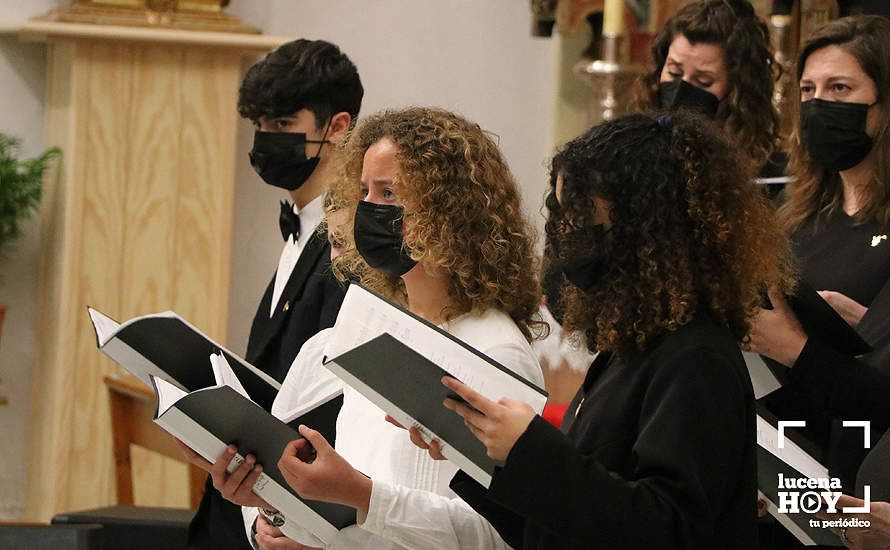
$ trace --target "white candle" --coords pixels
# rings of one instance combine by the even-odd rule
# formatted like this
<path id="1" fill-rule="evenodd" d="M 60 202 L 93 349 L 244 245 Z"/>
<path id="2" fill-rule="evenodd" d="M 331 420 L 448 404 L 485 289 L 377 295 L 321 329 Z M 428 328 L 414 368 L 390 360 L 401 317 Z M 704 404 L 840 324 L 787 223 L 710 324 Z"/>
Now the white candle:
<path id="1" fill-rule="evenodd" d="M 605 0 L 604 3 L 603 13 L 604 17 L 603 32 L 604 35 L 621 35 L 624 31 L 624 0 Z"/>

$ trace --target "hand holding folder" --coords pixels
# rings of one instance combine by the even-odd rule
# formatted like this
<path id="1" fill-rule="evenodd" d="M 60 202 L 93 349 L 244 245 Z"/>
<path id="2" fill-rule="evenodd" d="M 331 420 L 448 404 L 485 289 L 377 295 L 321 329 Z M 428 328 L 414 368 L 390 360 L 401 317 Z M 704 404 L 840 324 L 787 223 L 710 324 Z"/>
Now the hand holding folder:
<path id="1" fill-rule="evenodd" d="M 371 480 L 350 465 L 330 444 L 321 433 L 301 424 L 298 430 L 303 439 L 292 441 L 285 448 L 278 463 L 278 467 L 289 486 L 304 498 L 349 506 L 356 509 L 361 516 L 367 514 L 371 493 Z"/>
<path id="2" fill-rule="evenodd" d="M 755 397 L 759 399 L 781 387 L 787 380 L 787 369 L 794 363 L 807 338 L 813 338 L 826 343 L 841 352 L 857 356 L 872 351 L 871 347 L 861 335 L 829 303 L 826 299 L 802 279 L 793 294 L 785 297 L 770 293 L 771 309 L 763 309 L 753 324 L 751 334 L 754 351 L 744 352 L 744 356 L 755 392 Z M 783 357 L 773 349 L 777 344 L 794 348 Z"/>
<path id="3" fill-rule="evenodd" d="M 255 457 L 249 454 L 241 461 L 237 446 L 229 444 L 214 462 L 208 461 L 179 439 L 174 438 L 182 454 L 188 462 L 202 469 L 210 475 L 215 489 L 227 500 L 241 506 L 258 507 L 269 509 L 273 507 L 252 491 L 262 472 L 262 466 L 256 463 Z"/>
<path id="4" fill-rule="evenodd" d="M 449 397 L 442 404 L 463 418 L 467 426 L 476 438 L 486 446 L 488 456 L 494 460 L 505 461 L 515 443 L 528 427 L 536 414 L 532 407 L 518 400 L 503 398 L 496 402 L 488 399 L 471 388 L 451 377 L 443 377 L 443 384 L 457 394 L 463 401 L 458 401 Z"/>
<path id="5" fill-rule="evenodd" d="M 442 441 L 441 453 L 485 487 L 489 485 L 495 468 L 500 462 L 489 457 L 485 447 L 466 428 L 462 420 L 442 408 L 443 401 L 456 393 L 441 383 L 445 375 L 458 379 L 488 399 L 497 400 L 507 396 L 528 404 L 535 410 L 543 410 L 547 395 L 545 391 L 506 367 L 443 330 L 358 285 L 351 285 L 339 313 L 332 337 L 325 352 L 325 366 L 358 392 L 403 426 L 416 428 L 424 437 L 416 436 L 419 441 Z"/>

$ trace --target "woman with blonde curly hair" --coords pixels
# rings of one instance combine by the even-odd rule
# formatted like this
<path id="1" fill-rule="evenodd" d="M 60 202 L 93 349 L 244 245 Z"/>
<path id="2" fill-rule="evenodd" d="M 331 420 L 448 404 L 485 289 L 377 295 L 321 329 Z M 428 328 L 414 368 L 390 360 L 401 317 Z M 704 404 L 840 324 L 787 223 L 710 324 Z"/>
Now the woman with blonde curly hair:
<path id="1" fill-rule="evenodd" d="M 493 523 L 507 542 L 515 548 L 750 549 L 756 546 L 756 511 L 755 417 L 753 389 L 739 347 L 766 286 L 788 287 L 792 283 L 785 255 L 787 246 L 765 198 L 750 185 L 750 170 L 734 146 L 702 118 L 678 112 L 672 115 L 630 115 L 598 126 L 566 145 L 553 160 L 554 183 L 550 201 L 554 214 L 548 224 L 558 262 L 574 288 L 566 296 L 566 327 L 584 333 L 590 350 L 600 350 L 570 408 L 562 432 L 549 425 L 526 404 L 512 400 L 490 401 L 450 377 L 444 383 L 473 407 L 448 399 L 445 406 L 461 415 L 492 458 L 506 461 L 486 490 L 461 471 L 451 485 L 456 492 Z"/>
<path id="2" fill-rule="evenodd" d="M 380 112 L 359 124 L 348 140 L 342 177 L 332 188 L 328 203 L 329 219 L 346 211 L 344 224 L 331 232 L 343 239 L 341 254 L 334 260 L 335 270 L 406 305 L 410 311 L 443 329 L 538 385 L 543 387 L 543 376 L 528 342 L 539 323 L 535 319 L 539 297 L 533 242 L 521 211 L 517 185 L 496 145 L 476 124 L 445 110 L 421 107 Z M 337 424 L 335 450 L 311 427 L 299 428 L 304 438 L 287 449 L 278 465 L 288 481 L 303 497 L 353 506 L 358 510 L 359 525 L 343 529 L 328 548 L 412 548 L 402 530 L 438 548 L 507 547 L 490 524 L 451 492 L 448 485 L 457 468 L 449 463 L 437 462 L 413 446 L 402 430 L 386 421 L 384 412 L 347 386 Z M 321 365 L 322 352 L 331 332 L 321 332 L 304 346 L 288 374 L 272 412 L 279 415 L 326 392 L 341 382 Z M 301 548 L 251 509 L 244 509 L 248 529 L 256 520 L 254 540 L 259 548 Z M 308 439 L 317 453 L 311 464 L 302 462 L 295 454 Z M 247 476 L 234 497 L 245 496 L 255 478 Z M 300 543 L 321 546 L 309 533 Z"/>

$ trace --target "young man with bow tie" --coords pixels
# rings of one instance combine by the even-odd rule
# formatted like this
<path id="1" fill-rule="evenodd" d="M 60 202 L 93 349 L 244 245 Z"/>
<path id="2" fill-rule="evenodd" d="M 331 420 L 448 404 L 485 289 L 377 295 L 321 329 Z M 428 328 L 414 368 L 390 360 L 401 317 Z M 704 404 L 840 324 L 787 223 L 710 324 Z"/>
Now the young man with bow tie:
<path id="1" fill-rule="evenodd" d="M 304 342 L 318 331 L 333 325 L 346 289 L 333 277 L 330 262 L 330 247 L 325 235 L 316 230 L 323 219 L 322 196 L 337 170 L 336 145 L 344 139 L 359 113 L 363 90 L 356 67 L 335 45 L 320 40 L 314 41 L 300 39 L 284 44 L 248 69 L 239 91 L 238 109 L 241 116 L 252 121 L 256 129 L 249 161 L 265 183 L 287 190 L 293 203 L 282 201 L 279 223 L 284 243 L 277 269 L 263 296 L 252 324 L 245 359 L 281 383 Z M 189 528 L 189 549 L 251 549 L 244 532 L 241 507 L 224 499 L 208 476 L 203 498 Z M 189 459 L 203 460 L 192 452 Z"/>

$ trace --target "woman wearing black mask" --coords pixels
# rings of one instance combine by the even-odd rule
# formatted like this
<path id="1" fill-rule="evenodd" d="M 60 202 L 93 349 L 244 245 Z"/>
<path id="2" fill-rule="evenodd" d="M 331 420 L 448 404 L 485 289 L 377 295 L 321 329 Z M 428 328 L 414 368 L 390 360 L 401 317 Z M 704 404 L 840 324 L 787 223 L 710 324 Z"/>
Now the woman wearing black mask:
<path id="1" fill-rule="evenodd" d="M 841 428 L 839 419 L 872 420 L 872 427 L 887 426 L 887 394 L 878 390 L 890 364 L 890 178 L 890 57 L 886 54 L 890 38 L 890 20 L 876 16 L 856 16 L 836 20 L 816 31 L 804 46 L 798 59 L 797 74 L 800 84 L 800 123 L 792 143 L 792 169 L 798 180 L 788 188 L 788 200 L 779 210 L 780 219 L 791 238 L 802 275 L 876 350 L 856 360 L 806 333 L 780 296 L 773 296 L 775 309 L 762 311 L 752 329 L 751 348 L 790 367 L 790 383 L 768 398 L 770 407 L 783 419 L 807 420 L 806 434 L 818 444 L 831 471 L 843 480 L 845 492 L 852 492 L 857 469 L 867 450 L 863 448 L 861 435 Z M 873 466 L 883 462 L 883 472 L 859 472 L 860 486 L 876 475 L 886 480 L 871 487 L 873 500 L 890 500 L 890 470 L 890 441 L 883 442 L 883 461 L 869 459 Z M 851 529 L 851 539 L 862 534 Z"/>
<path id="2" fill-rule="evenodd" d="M 665 24 L 654 40 L 651 49 L 652 69 L 637 83 L 635 109 L 641 111 L 689 109 L 714 120 L 758 169 L 761 177 L 779 177 L 782 182 L 787 158 L 779 151 L 779 119 L 771 101 L 778 69 L 774 62 L 767 27 L 756 15 L 748 0 L 705 0 L 690 3 L 679 9 Z M 553 266 L 545 264 L 543 279 L 547 308 L 561 321 L 563 276 Z M 781 188 L 781 184 L 769 185 L 769 195 L 775 195 Z"/>
<path id="3" fill-rule="evenodd" d="M 334 269 L 405 305 L 411 312 L 440 327 L 542 387 L 544 378 L 528 341 L 542 323 L 536 319 L 539 291 L 532 240 L 521 208 L 517 186 L 497 146 L 478 125 L 441 109 L 420 107 L 379 113 L 358 124 L 345 147 L 343 173 L 331 189 L 331 206 L 351 214 L 344 225 L 342 252 L 334 262 Z M 338 416 L 335 450 L 316 431 L 300 428 L 318 453 L 312 464 L 303 463 L 296 457 L 298 442 L 286 450 L 279 465 L 289 483 L 306 498 L 349 504 L 358 510 L 360 526 L 344 528 L 327 548 L 378 549 L 414 547 L 404 537 L 418 537 L 438 549 L 475 547 L 507 548 L 490 524 L 449 491 L 448 484 L 457 469 L 450 463 L 435 462 L 412 445 L 404 431 L 386 422 L 384 413 L 355 391 L 345 387 L 343 406 Z M 320 364 L 327 332 L 321 332 L 301 349 L 273 406 L 273 413 L 283 413 L 307 402 L 342 382 Z M 256 519 L 256 541 L 260 548 L 299 548 L 261 518 Z M 236 501 L 249 494 L 253 478 L 246 478 L 234 495 Z M 303 533 L 301 543 L 320 546 L 308 533 Z M 256 516 L 256 510 L 246 513 L 248 528 Z"/>
<path id="4" fill-rule="evenodd" d="M 554 158 L 553 214 L 546 228 L 555 245 L 556 258 L 571 284 L 566 293 L 566 327 L 583 332 L 589 347 L 600 351 L 571 406 L 562 432 L 547 424 L 525 404 L 511 400 L 489 401 L 451 378 L 444 383 L 474 406 L 475 410 L 447 399 L 446 406 L 460 414 L 494 459 L 505 460 L 487 491 L 460 472 L 451 487 L 494 525 L 513 548 L 750 549 L 755 546 L 755 424 L 753 391 L 738 346 L 758 303 L 761 284 L 788 285 L 784 239 L 774 224 L 769 203 L 750 185 L 748 164 L 719 132 L 700 118 L 680 113 L 664 116 L 630 115 L 598 126 L 566 145 Z"/>
<path id="5" fill-rule="evenodd" d="M 637 92 L 640 111 L 686 108 L 697 111 L 711 118 L 757 167 L 781 172 L 785 162 L 782 154 L 772 158 L 770 162 L 782 164 L 777 168 L 766 162 L 779 148 L 779 120 L 772 99 L 778 68 L 774 61 L 768 29 L 747 0 L 703 0 L 685 5 L 672 16 L 654 39 L 651 52 L 654 67 L 639 83 Z"/>

